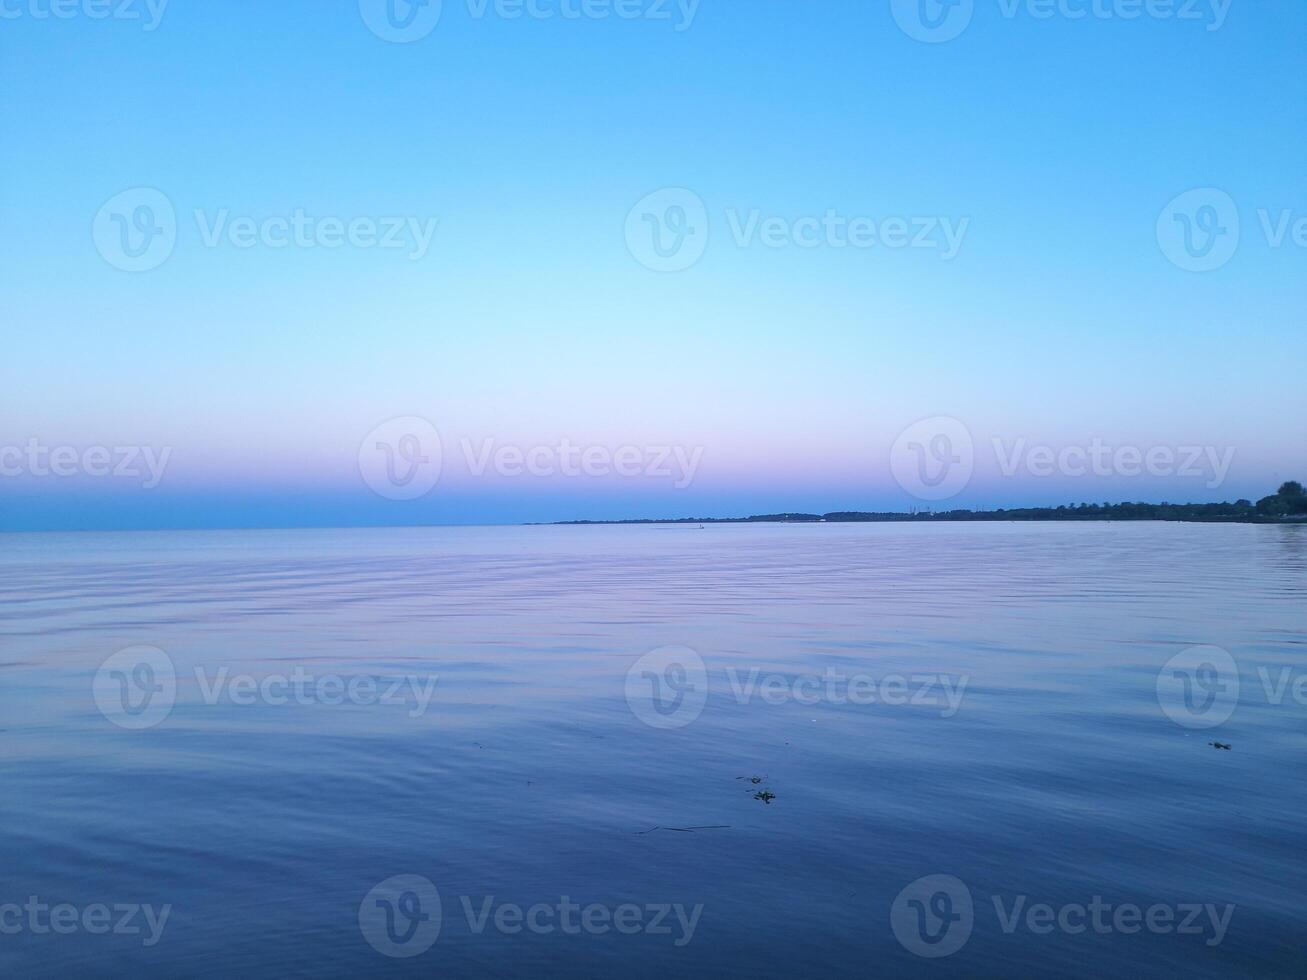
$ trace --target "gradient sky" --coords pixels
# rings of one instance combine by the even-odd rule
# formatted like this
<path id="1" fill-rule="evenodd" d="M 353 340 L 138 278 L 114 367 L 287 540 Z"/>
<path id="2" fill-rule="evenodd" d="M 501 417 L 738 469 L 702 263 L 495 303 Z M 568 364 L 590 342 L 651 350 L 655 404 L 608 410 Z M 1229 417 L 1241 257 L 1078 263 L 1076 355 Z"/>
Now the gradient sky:
<path id="1" fill-rule="evenodd" d="M 1269 243 L 1257 214 L 1307 218 L 1307 6 L 1296 0 L 1235 1 L 1217 30 L 1206 0 L 1199 20 L 1121 16 L 1131 3 L 1098 0 L 1110 16 L 1040 18 L 1026 4 L 977 2 L 970 24 L 952 41 L 925 44 L 901 30 L 888 2 L 703 2 L 690 23 L 669 3 L 670 20 L 508 17 L 449 0 L 434 31 L 413 43 L 388 43 L 367 28 L 357 0 L 167 4 L 154 31 L 140 20 L 42 17 L 49 0 L 6 0 L 0 26 L 0 447 L 144 447 L 172 453 L 157 488 L 124 476 L 0 475 L 0 530 L 457 523 L 925 507 L 891 472 L 891 448 L 905 428 L 925 417 L 957 418 L 975 438 L 975 473 L 947 506 L 989 507 L 1081 501 L 1254 499 L 1307 472 L 1307 242 Z M 969 220 L 954 259 L 931 249 L 737 246 L 728 214 Z M 430 249 L 418 260 L 396 249 L 204 245 L 202 224 L 224 210 L 232 217 L 438 218 Z M 582 447 L 703 450 L 689 487 L 663 477 L 473 474 L 461 444 L 529 448 L 567 440 Z M 1004 475 L 991 446 L 1207 447 L 1236 454 L 1223 480 L 1183 475 Z M 444 446 L 440 482 L 419 500 L 388 500 L 360 477 L 359 448 L 374 427 L 398 415 L 429 418 Z M 634 258 L 623 229 L 637 200 L 668 186 L 692 190 L 707 207 L 707 251 L 685 271 L 653 272 Z M 159 189 L 176 208 L 176 249 L 148 272 L 119 270 L 98 252 L 92 224 L 107 200 L 138 186 Z M 1155 227 L 1168 202 L 1191 188 L 1219 188 L 1235 203 L 1242 228 L 1237 251 L 1212 272 L 1182 270 L 1161 249 Z M 578 10 L 579 0 L 538 0 L 539 10 Z"/>

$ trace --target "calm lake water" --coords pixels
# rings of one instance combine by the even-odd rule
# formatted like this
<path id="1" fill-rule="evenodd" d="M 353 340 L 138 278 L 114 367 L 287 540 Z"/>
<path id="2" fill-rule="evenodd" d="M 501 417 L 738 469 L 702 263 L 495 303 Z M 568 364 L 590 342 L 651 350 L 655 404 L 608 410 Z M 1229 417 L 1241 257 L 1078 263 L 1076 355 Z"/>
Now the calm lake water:
<path id="1" fill-rule="evenodd" d="M 995 976 L 1298 976 L 1307 966 L 1307 526 L 1087 524 L 647 526 L 0 535 L 0 974 L 7 976 L 476 976 L 584 977 Z"/>

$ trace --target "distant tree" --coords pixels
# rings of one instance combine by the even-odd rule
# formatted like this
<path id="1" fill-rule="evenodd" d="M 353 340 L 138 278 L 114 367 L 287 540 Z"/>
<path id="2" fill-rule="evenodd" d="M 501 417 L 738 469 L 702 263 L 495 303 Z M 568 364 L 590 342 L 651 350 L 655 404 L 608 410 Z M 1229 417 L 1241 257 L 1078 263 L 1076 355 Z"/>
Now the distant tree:
<path id="1" fill-rule="evenodd" d="M 1277 492 L 1277 496 L 1292 498 L 1300 497 L 1304 496 L 1304 489 L 1302 484 L 1297 481 L 1287 481 L 1280 486 Z"/>
<path id="2" fill-rule="evenodd" d="M 1261 498 L 1257 501 L 1256 506 L 1257 513 L 1266 516 L 1281 516 L 1287 512 L 1283 499 L 1277 495 L 1272 495 Z"/>

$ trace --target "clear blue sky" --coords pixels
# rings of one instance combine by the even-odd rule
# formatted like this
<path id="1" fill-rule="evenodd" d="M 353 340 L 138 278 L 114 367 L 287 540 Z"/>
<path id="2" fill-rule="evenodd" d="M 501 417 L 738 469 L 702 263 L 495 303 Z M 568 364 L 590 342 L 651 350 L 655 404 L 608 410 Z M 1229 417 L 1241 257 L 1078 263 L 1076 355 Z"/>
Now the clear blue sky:
<path id="1" fill-rule="evenodd" d="M 358 2 L 168 3 L 153 30 L 144 0 L 137 19 L 44 16 L 49 0 L 7 0 L 0 26 L 0 447 L 73 447 L 70 476 L 44 475 L 13 451 L 0 482 L 0 529 L 481 522 L 920 507 L 889 464 L 897 437 L 919 418 L 959 419 L 974 439 L 974 472 L 949 503 L 977 507 L 1097 500 L 1214 500 L 1262 496 L 1283 478 L 1307 478 L 1307 241 L 1269 240 L 1262 223 L 1307 218 L 1307 6 L 1295 0 L 1194 5 L 1195 18 L 1130 16 L 1131 0 L 1068 0 L 1043 19 L 1040 4 L 978 2 L 957 38 L 927 44 L 902 30 L 889 2 L 705 2 L 689 17 L 673 1 L 623 0 L 632 18 L 565 17 L 581 0 L 536 0 L 540 16 L 506 17 L 469 0 L 448 0 L 426 36 L 392 44 L 368 28 Z M 360 447 L 379 424 L 398 416 L 428 418 L 441 438 L 443 470 L 432 491 L 411 501 L 375 492 L 360 474 Z M 1221 479 L 1170 472 L 1036 475 L 1026 459 L 1004 474 L 1001 458 L 1034 447 L 1090 447 L 1234 450 Z M 1209 272 L 1181 268 L 1158 238 L 1167 203 L 1194 187 L 1220 190 L 1239 218 L 1238 248 Z M 702 256 L 681 271 L 659 271 L 632 207 L 660 188 L 686 188 L 704 207 Z M 113 249 L 115 196 L 132 188 L 152 188 L 173 206 L 175 242 L 157 268 L 133 272 Z M 564 440 L 597 453 L 639 452 L 639 476 L 515 474 L 510 463 L 474 473 L 477 452 L 557 446 Z M 296 212 L 312 220 L 405 220 L 397 248 L 279 244 Z M 956 247 L 840 246 L 817 226 L 828 213 L 887 232 L 886 219 L 964 230 Z M 159 482 L 88 472 L 84 455 L 97 445 L 169 452 Z M 702 453 L 686 487 L 654 465 L 662 445 Z M 751 215 L 816 242 L 769 247 L 759 229 L 742 242 Z M 264 227 L 245 248 L 231 221 Z M 416 232 L 437 221 L 425 251 Z"/>

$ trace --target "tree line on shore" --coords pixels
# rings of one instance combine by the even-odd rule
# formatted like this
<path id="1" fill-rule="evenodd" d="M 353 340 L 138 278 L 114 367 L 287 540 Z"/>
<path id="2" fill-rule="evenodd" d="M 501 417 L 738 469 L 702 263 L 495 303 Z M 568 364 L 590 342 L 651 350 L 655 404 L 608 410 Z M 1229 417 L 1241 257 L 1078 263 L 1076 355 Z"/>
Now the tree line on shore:
<path id="1" fill-rule="evenodd" d="M 963 521 L 1079 520 L 1273 521 L 1289 518 L 1307 518 L 1307 493 L 1299 481 L 1287 481 L 1274 493 L 1255 502 L 1245 499 L 1229 502 L 1188 504 L 1128 502 L 1116 503 L 1084 503 L 1067 505 L 978 511 L 963 509 L 906 513 L 842 511 L 823 514 L 791 513 L 756 515 L 744 518 L 681 518 L 669 520 L 642 519 L 611 521 L 568 521 L 563 524 L 733 523 Z"/>

